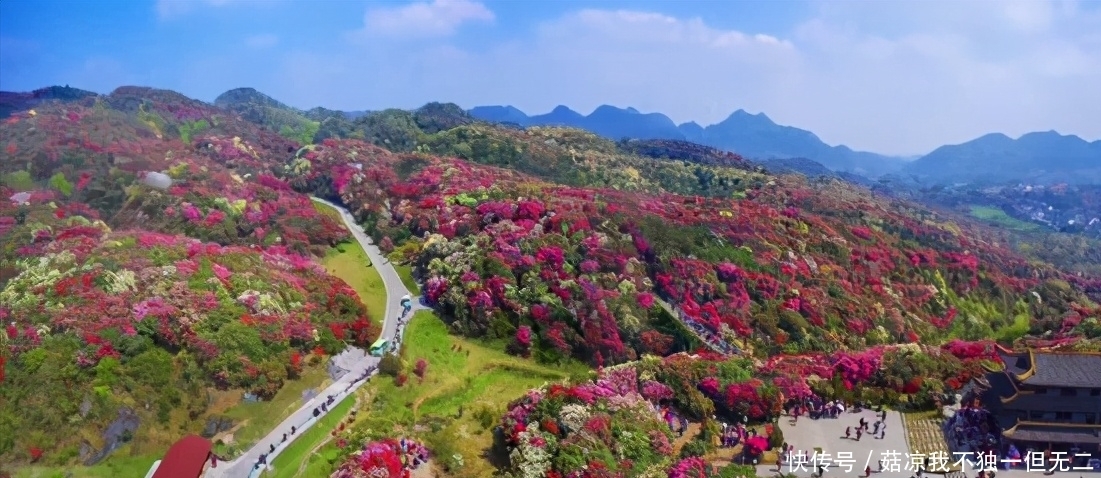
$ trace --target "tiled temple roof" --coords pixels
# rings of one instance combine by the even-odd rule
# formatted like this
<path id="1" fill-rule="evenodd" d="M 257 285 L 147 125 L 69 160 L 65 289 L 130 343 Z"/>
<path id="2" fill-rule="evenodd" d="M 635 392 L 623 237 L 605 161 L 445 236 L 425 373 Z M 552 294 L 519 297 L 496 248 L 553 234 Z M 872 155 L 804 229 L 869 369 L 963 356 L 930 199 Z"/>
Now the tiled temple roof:
<path id="1" fill-rule="evenodd" d="M 1101 444 L 1101 425 L 1072 425 L 1035 422 L 1020 422 L 1013 427 L 1004 431 L 1003 436 L 1015 440 L 1034 442 L 1072 443 L 1081 444 Z"/>

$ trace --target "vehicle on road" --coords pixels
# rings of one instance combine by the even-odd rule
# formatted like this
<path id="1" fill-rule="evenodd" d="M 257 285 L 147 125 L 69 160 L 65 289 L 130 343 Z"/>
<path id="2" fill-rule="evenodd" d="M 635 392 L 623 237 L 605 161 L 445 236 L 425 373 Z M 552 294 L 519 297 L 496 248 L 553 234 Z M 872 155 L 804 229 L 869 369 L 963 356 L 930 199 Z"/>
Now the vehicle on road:
<path id="1" fill-rule="evenodd" d="M 377 357 L 381 357 L 391 348 L 388 347 L 390 340 L 383 338 L 379 338 L 371 347 L 369 353 L 373 356 Z"/>
<path id="2" fill-rule="evenodd" d="M 406 293 L 401 299 L 399 303 L 402 308 L 402 312 L 401 317 L 403 318 L 411 311 L 412 305 L 412 299 L 410 295 Z"/>

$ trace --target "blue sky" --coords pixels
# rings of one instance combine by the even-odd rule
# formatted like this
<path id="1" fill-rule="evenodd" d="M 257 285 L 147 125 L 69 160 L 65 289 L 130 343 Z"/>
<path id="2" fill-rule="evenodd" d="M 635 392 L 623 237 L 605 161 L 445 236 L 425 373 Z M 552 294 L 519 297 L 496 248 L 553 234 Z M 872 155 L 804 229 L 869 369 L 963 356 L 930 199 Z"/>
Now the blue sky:
<path id="1" fill-rule="evenodd" d="M 410 1 L 266 0 L 3 0 L 0 4 L 0 89 L 23 91 L 60 83 L 104 93 L 127 83 L 171 89 L 208 102 L 230 87 L 251 86 L 297 108 L 320 106 L 339 109 L 413 108 L 429 101 L 453 101 L 464 107 L 509 103 L 533 115 L 564 104 L 586 114 L 603 103 L 665 113 L 677 122 L 717 123 L 738 108 L 769 114 L 775 121 L 811 130 L 830 143 L 890 154 L 922 154 L 944 143 L 959 143 L 996 130 L 1015 137 L 1026 132 L 1051 129 L 1093 140 L 1101 136 L 1101 3 L 1051 0 L 938 2 L 807 1 L 508 1 L 444 0 Z"/>

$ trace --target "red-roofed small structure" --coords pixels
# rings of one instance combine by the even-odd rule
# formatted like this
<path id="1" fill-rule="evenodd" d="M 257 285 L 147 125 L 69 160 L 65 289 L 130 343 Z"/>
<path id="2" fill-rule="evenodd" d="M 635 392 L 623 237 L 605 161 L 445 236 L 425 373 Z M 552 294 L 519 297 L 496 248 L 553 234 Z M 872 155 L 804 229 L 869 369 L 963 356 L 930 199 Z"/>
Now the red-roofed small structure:
<path id="1" fill-rule="evenodd" d="M 202 476 L 206 465 L 210 460 L 212 445 L 209 441 L 196 435 L 189 435 L 176 442 L 166 453 L 160 464 L 151 478 L 198 478 Z"/>

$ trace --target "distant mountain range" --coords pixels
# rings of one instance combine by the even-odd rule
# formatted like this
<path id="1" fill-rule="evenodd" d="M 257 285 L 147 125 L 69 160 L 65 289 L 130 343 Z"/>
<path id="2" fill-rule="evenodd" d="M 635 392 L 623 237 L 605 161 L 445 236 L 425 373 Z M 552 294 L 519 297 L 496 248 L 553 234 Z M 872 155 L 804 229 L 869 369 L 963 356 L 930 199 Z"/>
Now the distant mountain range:
<path id="1" fill-rule="evenodd" d="M 1060 134 L 1054 131 L 1028 133 L 1015 140 L 1001 133 L 989 134 L 963 144 L 942 146 L 930 153 L 904 166 L 903 172 L 941 182 L 974 182 L 978 181 L 999 182 L 1027 180 L 1031 182 L 1046 183 L 1065 182 L 1081 184 L 1101 184 L 1101 140 L 1090 143 L 1077 136 Z"/>
<path id="2" fill-rule="evenodd" d="M 844 146 L 830 146 L 809 131 L 776 124 L 763 113 L 751 114 L 743 110 L 736 111 L 722 122 L 705 127 L 693 122 L 678 125 L 662 113 L 642 113 L 635 109 L 602 105 L 589 115 L 585 116 L 565 106 L 558 106 L 548 114 L 529 116 L 513 106 L 480 106 L 468 111 L 473 117 L 486 121 L 516 124 L 520 126 L 565 126 L 581 128 L 612 139 L 632 138 L 684 140 L 735 152 L 745 157 L 759 160 L 801 158 L 811 159 L 834 171 L 850 172 L 873 177 L 900 170 L 906 160 L 902 158 L 856 151 Z"/>
<path id="3" fill-rule="evenodd" d="M 603 105 L 587 116 L 560 105 L 547 114 L 531 116 L 512 106 L 480 106 L 468 110 L 473 117 L 486 121 L 515 124 L 519 126 L 567 126 L 581 128 L 612 139 L 631 138 L 684 140 L 735 152 L 747 158 L 761 160 L 766 164 L 782 159 L 799 159 L 799 170 L 813 170 L 812 160 L 833 171 L 852 173 L 872 178 L 886 176 L 931 183 L 1030 181 L 1089 183 L 1101 183 L 1101 140 L 1090 143 L 1076 136 L 1052 132 L 1027 134 L 1016 140 L 1001 134 L 991 134 L 963 144 L 943 146 L 916 160 L 853 150 L 845 145 L 832 146 L 825 143 L 810 131 L 777 124 L 763 113 L 751 114 L 743 110 L 736 111 L 720 123 L 704 127 L 694 122 L 677 125 L 662 113 L 642 113 L 635 109 Z"/>
<path id="4" fill-rule="evenodd" d="M 845 145 L 830 146 L 809 131 L 776 123 L 763 113 L 753 114 L 739 109 L 721 122 L 705 127 L 693 122 L 678 125 L 662 113 L 642 113 L 636 109 L 602 105 L 586 116 L 565 106 L 558 106 L 549 113 L 531 116 L 512 106 L 478 106 L 463 113 L 455 104 L 434 103 L 408 119 L 431 131 L 449 127 L 451 123 L 476 120 L 526 127 L 537 126 L 562 126 L 580 128 L 614 140 L 629 138 L 637 139 L 686 141 L 737 153 L 777 170 L 791 170 L 814 176 L 828 169 L 852 180 L 884 177 L 893 181 L 932 184 L 1026 182 L 1101 184 L 1101 141 L 1088 142 L 1074 135 L 1061 135 L 1053 131 L 1026 134 L 1015 140 L 999 133 L 989 134 L 963 144 L 943 146 L 924 156 L 914 159 L 853 150 Z M 348 112 L 318 108 L 301 110 L 285 105 L 249 87 L 226 91 L 214 101 L 214 105 L 234 111 L 251 121 L 267 125 L 285 135 L 303 138 L 345 137 L 353 122 L 370 124 L 379 112 L 363 111 Z M 93 92 L 67 87 L 53 86 L 26 93 L 0 92 L 0 120 L 15 111 L 30 109 L 45 101 L 78 101 L 99 95 Z M 468 119 L 457 118 L 456 114 L 469 115 Z"/>

